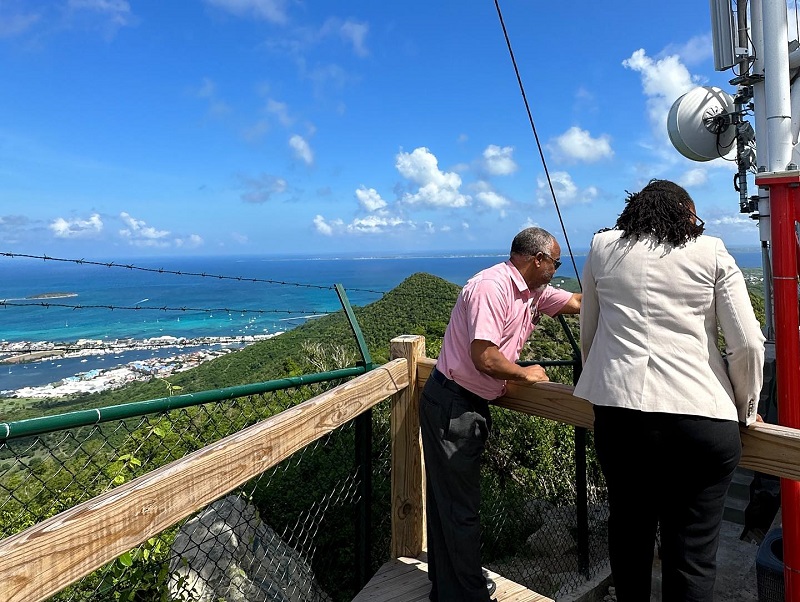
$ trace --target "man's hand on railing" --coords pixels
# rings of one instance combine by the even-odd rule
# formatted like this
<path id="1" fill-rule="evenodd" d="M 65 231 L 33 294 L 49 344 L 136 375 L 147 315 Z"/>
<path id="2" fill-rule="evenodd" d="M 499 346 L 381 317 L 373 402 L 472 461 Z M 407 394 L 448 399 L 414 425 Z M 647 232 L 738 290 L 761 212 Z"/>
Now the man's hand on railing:
<path id="1" fill-rule="evenodd" d="M 538 365 L 533 365 L 522 368 L 524 371 L 524 382 L 533 383 L 549 381 L 549 378 L 542 366 Z"/>

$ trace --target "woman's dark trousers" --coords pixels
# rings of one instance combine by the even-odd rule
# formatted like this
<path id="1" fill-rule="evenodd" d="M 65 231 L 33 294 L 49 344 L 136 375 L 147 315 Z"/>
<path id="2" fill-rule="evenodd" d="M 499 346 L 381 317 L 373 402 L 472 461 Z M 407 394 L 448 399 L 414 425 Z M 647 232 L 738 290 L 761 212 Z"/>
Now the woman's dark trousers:
<path id="1" fill-rule="evenodd" d="M 653 558 L 657 528 L 660 524 L 660 555 L 662 563 L 662 598 L 664 602 L 702 601 L 712 602 L 720 528 L 728 486 L 741 455 L 741 444 L 737 422 L 693 416 L 639 411 L 621 408 L 595 406 L 595 447 L 607 483 L 610 509 L 609 528 L 609 550 L 612 573 L 618 602 L 645 602 L 649 601 Z"/>

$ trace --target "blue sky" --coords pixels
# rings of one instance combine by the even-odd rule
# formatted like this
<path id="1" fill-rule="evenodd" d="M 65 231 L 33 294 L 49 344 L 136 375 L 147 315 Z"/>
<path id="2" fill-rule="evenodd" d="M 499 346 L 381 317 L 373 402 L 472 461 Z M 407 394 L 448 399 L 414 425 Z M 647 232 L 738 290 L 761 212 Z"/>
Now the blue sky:
<path id="1" fill-rule="evenodd" d="M 287 0 L 0 0 L 0 251 L 67 257 L 137 257 L 147 255 L 398 253 L 446 250 L 477 251 L 507 249 L 515 232 L 538 224 L 564 239 L 493 1 L 434 2 L 430 0 L 307 2 Z M 594 231 L 612 225 L 623 206 L 625 191 L 638 189 L 653 177 L 673 179 L 687 187 L 709 232 L 734 247 L 759 245 L 756 224 L 738 211 L 738 197 L 732 187 L 733 163 L 721 160 L 697 164 L 681 157 L 669 143 L 664 120 L 673 101 L 696 85 L 717 85 L 732 93 L 731 72 L 714 72 L 708 3 L 694 0 L 632 4 L 627 0 L 579 3 L 502 0 L 500 4 L 572 249 L 586 249 Z"/>

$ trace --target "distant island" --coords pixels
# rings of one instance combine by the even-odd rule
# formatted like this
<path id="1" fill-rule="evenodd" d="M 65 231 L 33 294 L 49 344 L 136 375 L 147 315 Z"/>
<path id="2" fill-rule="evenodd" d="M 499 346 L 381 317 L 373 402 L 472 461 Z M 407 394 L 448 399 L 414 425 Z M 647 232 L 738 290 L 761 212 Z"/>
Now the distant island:
<path id="1" fill-rule="evenodd" d="M 62 298 L 75 297 L 79 294 L 72 292 L 49 292 L 25 297 L 26 300 L 51 299 Z"/>

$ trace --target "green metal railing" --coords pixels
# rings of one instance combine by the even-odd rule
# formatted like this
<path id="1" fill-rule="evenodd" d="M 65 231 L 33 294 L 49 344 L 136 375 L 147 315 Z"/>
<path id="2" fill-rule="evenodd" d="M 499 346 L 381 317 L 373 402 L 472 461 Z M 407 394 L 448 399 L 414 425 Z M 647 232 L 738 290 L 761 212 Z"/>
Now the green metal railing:
<path id="1" fill-rule="evenodd" d="M 40 417 L 17 421 L 0 423 L 0 442 L 62 430 L 126 419 L 209 403 L 217 402 L 293 388 L 303 385 L 316 384 L 352 377 L 365 373 L 367 369 L 363 366 L 356 366 L 327 372 L 284 378 L 261 383 L 236 386 L 208 391 L 173 396 L 144 401 L 92 409 L 76 411 L 64 414 Z"/>
<path id="2" fill-rule="evenodd" d="M 203 599 L 237 599 L 233 592 L 294 591 L 303 600 L 349 600 L 363 584 L 360 579 L 373 573 L 379 563 L 387 559 L 389 540 L 389 461 L 388 404 L 384 403 L 373 419 L 379 436 L 368 450 L 356 450 L 356 421 L 351 421 L 195 515 L 145 543 L 55 596 L 52 600 L 132 600 Z M 4 538 L 79 503 L 313 397 L 355 375 L 364 374 L 365 366 L 248 385 L 4 424 L 5 437 L 0 437 L 0 534 Z M 237 581 L 223 578 L 232 559 L 213 559 L 231 538 L 245 532 L 258 545 L 257 555 L 250 547 L 236 565 L 248 578 Z M 358 546 L 365 522 L 378 534 L 367 550 Z M 360 509 L 367 504 L 383 509 L 383 520 L 366 519 Z M 208 567 L 208 583 L 197 579 L 197 565 Z M 365 498 L 364 471 L 369 470 L 369 494 Z M 295 577 L 286 577 L 286 560 L 294 569 Z"/>
<path id="3" fill-rule="evenodd" d="M 383 402 L 212 504 L 185 521 L 170 528 L 53 597 L 57 601 L 234 600 L 246 594 L 281 600 L 350 600 L 388 556 L 391 519 L 389 403 Z M 7 537 L 90 498 L 287 409 L 374 368 L 354 316 L 351 321 L 363 357 L 354 367 L 215 390 L 0 424 L 0 538 Z M 487 445 L 482 511 L 485 565 L 550 597 L 570 591 L 601 570 L 604 562 L 604 488 L 584 430 L 500 408 L 492 408 L 498 428 Z M 570 360 L 541 361 L 554 382 L 573 382 L 581 363 L 576 355 Z M 231 540 L 246 538 L 250 545 L 229 553 Z M 531 549 L 529 539 L 550 542 L 551 548 Z"/>

